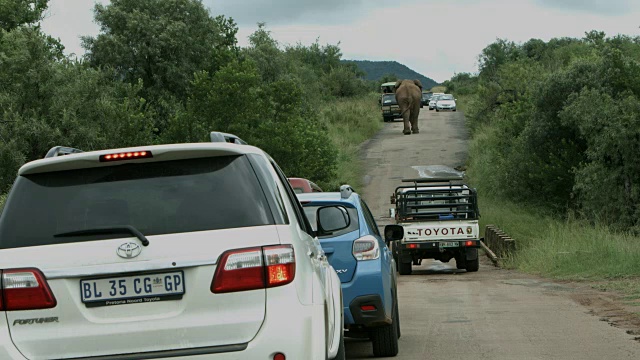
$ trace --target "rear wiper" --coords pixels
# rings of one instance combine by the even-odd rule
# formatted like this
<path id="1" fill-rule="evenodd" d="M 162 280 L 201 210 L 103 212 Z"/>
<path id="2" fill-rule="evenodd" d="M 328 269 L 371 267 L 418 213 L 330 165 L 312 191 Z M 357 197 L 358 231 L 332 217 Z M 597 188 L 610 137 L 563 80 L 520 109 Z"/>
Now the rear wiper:
<path id="1" fill-rule="evenodd" d="M 128 233 L 138 238 L 145 247 L 149 245 L 149 240 L 138 230 L 134 227 L 130 225 L 113 225 L 115 226 L 100 227 L 88 229 L 72 231 L 56 234 L 55 233 L 54 237 L 69 237 L 87 235 L 110 234 L 117 234 Z"/>

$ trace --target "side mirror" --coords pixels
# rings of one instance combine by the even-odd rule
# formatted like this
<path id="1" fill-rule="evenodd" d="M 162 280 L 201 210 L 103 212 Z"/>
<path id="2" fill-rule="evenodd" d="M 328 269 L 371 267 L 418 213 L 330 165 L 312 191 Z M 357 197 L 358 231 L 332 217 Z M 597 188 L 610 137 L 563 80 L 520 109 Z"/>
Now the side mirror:
<path id="1" fill-rule="evenodd" d="M 385 236 L 385 241 L 388 242 L 398 240 L 402 240 L 404 237 L 404 229 L 402 226 L 398 225 L 386 225 L 385 228 L 384 232 Z"/>
<path id="2" fill-rule="evenodd" d="M 329 235 L 337 231 L 345 229 L 349 226 L 351 222 L 349 214 L 344 206 L 326 206 L 318 208 L 316 215 L 318 235 Z"/>

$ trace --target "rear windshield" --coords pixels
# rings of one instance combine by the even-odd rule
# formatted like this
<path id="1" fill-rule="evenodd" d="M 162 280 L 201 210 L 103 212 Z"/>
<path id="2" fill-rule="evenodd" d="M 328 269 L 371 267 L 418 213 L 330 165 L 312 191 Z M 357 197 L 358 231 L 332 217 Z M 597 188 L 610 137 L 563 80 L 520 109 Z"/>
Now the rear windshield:
<path id="1" fill-rule="evenodd" d="M 183 160 L 131 164 L 20 176 L 16 182 L 0 219 L 0 248 L 12 248 L 123 237 L 123 235 L 91 235 L 71 237 L 54 237 L 55 234 L 99 227 L 122 225 L 132 225 L 145 235 L 154 235 L 257 226 L 274 224 L 274 218 L 256 175 L 246 156 L 226 156 Z"/>
<path id="2" fill-rule="evenodd" d="M 345 229 L 335 232 L 331 235 L 327 236 L 320 236 L 320 238 L 334 237 L 342 235 L 359 229 L 358 213 L 356 208 L 348 207 L 344 204 L 331 204 L 332 205 L 338 205 L 345 206 L 350 217 L 350 225 Z M 310 205 L 303 205 L 304 210 L 307 217 L 314 231 L 316 231 L 317 223 L 317 211 L 320 207 L 329 205 L 329 204 L 315 205 L 308 204 Z"/>
<path id="3" fill-rule="evenodd" d="M 397 102 L 395 94 L 388 94 L 383 95 L 383 104 L 388 105 L 393 104 L 397 104 Z"/>

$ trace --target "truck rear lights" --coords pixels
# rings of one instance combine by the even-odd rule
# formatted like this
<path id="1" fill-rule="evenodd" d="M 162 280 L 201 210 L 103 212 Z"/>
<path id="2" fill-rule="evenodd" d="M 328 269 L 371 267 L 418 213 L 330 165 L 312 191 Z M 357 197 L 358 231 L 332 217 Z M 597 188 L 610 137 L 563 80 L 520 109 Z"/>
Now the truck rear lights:
<path id="1" fill-rule="evenodd" d="M 273 356 L 273 360 L 286 360 L 286 356 L 282 353 L 277 353 Z"/>
<path id="2" fill-rule="evenodd" d="M 27 268 L 29 269 L 11 269 L 2 271 L 2 282 L 0 294 L 0 310 L 10 311 L 44 309 L 52 308 L 56 306 L 57 302 L 46 281 L 43 274 L 37 269 Z"/>
<path id="3" fill-rule="evenodd" d="M 133 152 L 124 152 L 102 155 L 100 155 L 99 160 L 101 162 L 117 161 L 124 160 L 131 160 L 145 158 L 152 158 L 153 156 L 150 151 L 135 151 Z"/>
<path id="4" fill-rule="evenodd" d="M 371 311 L 375 311 L 378 309 L 373 305 L 363 305 L 359 307 L 361 310 L 366 312 Z"/>
<path id="5" fill-rule="evenodd" d="M 408 248 L 413 249 L 418 248 L 418 244 L 408 244 L 407 246 Z"/>
<path id="6" fill-rule="evenodd" d="M 369 235 L 363 237 L 354 241 L 353 246 L 352 252 L 355 258 L 360 261 L 371 260 L 378 259 L 380 255 L 380 250 L 379 245 L 377 239 Z"/>
<path id="7" fill-rule="evenodd" d="M 285 285 L 292 282 L 295 276 L 295 259 L 293 247 L 288 245 L 231 250 L 223 253 L 218 263 L 211 287 L 212 293 L 224 293 L 260 289 Z"/>
<path id="8" fill-rule="evenodd" d="M 468 247 L 469 246 L 474 246 L 474 241 L 466 241 L 464 245 Z"/>

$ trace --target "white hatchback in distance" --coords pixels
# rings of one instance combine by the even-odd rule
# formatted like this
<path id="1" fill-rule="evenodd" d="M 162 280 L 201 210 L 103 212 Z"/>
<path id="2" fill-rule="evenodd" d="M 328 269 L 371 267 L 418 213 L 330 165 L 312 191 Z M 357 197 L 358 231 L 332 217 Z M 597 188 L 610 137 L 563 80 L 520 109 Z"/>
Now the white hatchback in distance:
<path id="1" fill-rule="evenodd" d="M 435 109 L 437 101 L 440 96 L 445 95 L 442 93 L 434 93 L 430 99 L 429 102 L 428 106 L 429 110 L 431 110 Z"/>
<path id="2" fill-rule="evenodd" d="M 436 102 L 436 111 L 446 111 L 448 110 L 453 111 L 457 111 L 456 99 L 455 99 L 453 95 L 449 94 L 446 94 L 439 96 Z"/>
<path id="3" fill-rule="evenodd" d="M 333 268 L 329 265 L 318 240 L 284 174 L 267 154 L 253 146 L 221 143 L 163 145 L 78 153 L 58 157 L 53 150 L 50 157 L 25 164 L 20 170 L 0 217 L 0 360 L 81 359 L 274 359 L 278 360 L 344 358 L 341 282 Z M 341 212 L 338 208 L 326 207 L 324 212 Z M 334 221 L 334 229 L 344 225 Z M 323 229 L 333 229 L 325 223 Z"/>

